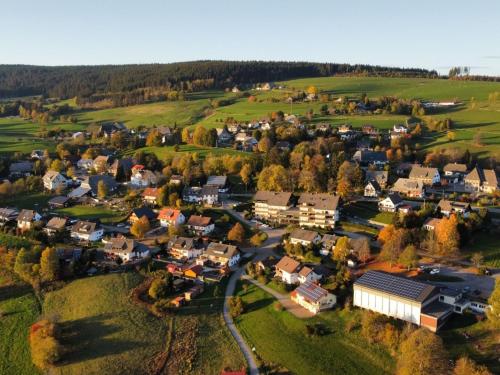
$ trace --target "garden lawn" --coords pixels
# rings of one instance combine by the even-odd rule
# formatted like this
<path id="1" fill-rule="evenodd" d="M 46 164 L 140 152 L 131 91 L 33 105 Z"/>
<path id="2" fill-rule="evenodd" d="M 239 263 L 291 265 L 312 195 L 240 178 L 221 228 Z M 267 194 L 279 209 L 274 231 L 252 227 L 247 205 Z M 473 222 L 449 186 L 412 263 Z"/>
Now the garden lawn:
<path id="1" fill-rule="evenodd" d="M 73 206 L 54 210 L 57 214 L 83 220 L 89 220 L 100 219 L 104 223 L 112 223 L 119 222 L 125 219 L 126 215 L 120 212 L 114 211 L 105 207 L 99 206 L 95 207 L 89 206 L 77 205 Z"/>
<path id="2" fill-rule="evenodd" d="M 130 300 L 130 290 L 140 283 L 143 278 L 137 273 L 123 273 L 84 278 L 72 282 L 61 289 L 47 294 L 44 302 L 43 313 L 49 315 L 54 314 L 60 317 L 63 334 L 62 342 L 69 350 L 60 365 L 56 367 L 54 374 L 147 374 L 149 361 L 157 353 L 165 348 L 168 322 L 154 317 L 143 308 L 135 305 Z"/>
<path id="3" fill-rule="evenodd" d="M 248 287 L 247 293 L 242 291 L 240 282 L 238 293 L 246 305 L 246 312 L 234 320 L 250 346 L 256 348 L 256 353 L 266 365 L 273 364 L 286 369 L 295 374 L 302 375 L 317 374 L 384 374 L 393 372 L 394 368 L 393 360 L 382 346 L 370 345 L 362 338 L 357 330 L 346 333 L 344 326 L 347 319 L 359 319 L 358 311 L 343 312 L 335 311 L 324 312 L 312 319 L 301 320 L 286 311 L 276 311 L 273 305 L 275 300 L 269 295 L 251 283 Z M 307 337 L 306 332 L 306 324 L 321 323 L 328 327 L 330 333 L 324 336 Z"/>
<path id="4" fill-rule="evenodd" d="M 342 209 L 350 215 L 355 216 L 362 218 L 366 220 L 370 220 L 386 224 L 391 224 L 396 213 L 388 212 L 380 212 L 376 202 L 355 202 L 357 203 L 352 203 Z"/>
<path id="5" fill-rule="evenodd" d="M 53 196 L 43 193 L 24 193 L 8 198 L 1 199 L 4 206 L 11 206 L 15 207 L 19 209 L 33 209 L 39 211 L 47 207 L 49 201 Z"/>
<path id="6" fill-rule="evenodd" d="M 500 268 L 500 242 L 498 238 L 498 234 L 492 233 L 486 233 L 480 232 L 473 235 L 471 243 L 464 246 L 463 252 L 472 255 L 473 253 L 480 252 L 484 257 L 484 265 L 491 267 Z"/>
<path id="7" fill-rule="evenodd" d="M 133 156 L 135 152 L 140 151 L 147 153 L 154 153 L 159 159 L 164 160 L 168 157 L 172 157 L 177 154 L 184 153 L 196 153 L 201 158 L 203 158 L 210 154 L 212 154 L 216 156 L 227 155 L 249 157 L 252 155 L 251 153 L 235 150 L 231 148 L 225 148 L 209 147 L 199 146 L 187 144 L 182 144 L 184 145 L 179 145 L 178 151 L 174 151 L 174 146 L 148 146 L 135 150 L 126 152 L 126 156 Z"/>
<path id="8" fill-rule="evenodd" d="M 36 321 L 40 313 L 40 307 L 38 302 L 30 288 L 26 286 L 15 285 L 9 284 L 0 278 L 0 311 L 4 314 L 0 319 L 0 374 L 30 375 L 39 374 L 38 370 L 32 365 L 28 337 L 29 327 Z"/>

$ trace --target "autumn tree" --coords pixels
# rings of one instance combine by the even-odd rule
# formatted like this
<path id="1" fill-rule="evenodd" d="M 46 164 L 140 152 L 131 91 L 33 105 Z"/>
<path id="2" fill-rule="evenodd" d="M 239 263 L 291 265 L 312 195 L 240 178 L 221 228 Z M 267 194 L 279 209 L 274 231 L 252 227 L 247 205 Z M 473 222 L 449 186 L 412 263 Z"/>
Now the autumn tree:
<path id="1" fill-rule="evenodd" d="M 484 256 L 479 252 L 475 252 L 471 257 L 471 261 L 474 265 L 474 266 L 478 268 L 482 265 L 484 260 Z"/>
<path id="2" fill-rule="evenodd" d="M 363 179 L 362 174 L 360 167 L 356 164 L 348 161 L 344 161 L 340 167 L 337 176 L 337 192 L 341 197 L 346 197 L 351 195 L 362 186 Z"/>
<path id="3" fill-rule="evenodd" d="M 381 229 L 379 232 L 378 237 L 378 241 L 382 244 L 383 244 L 389 240 L 393 235 L 395 231 L 395 229 L 394 225 L 390 224 Z"/>
<path id="4" fill-rule="evenodd" d="M 407 267 L 408 271 L 412 268 L 417 266 L 418 262 L 418 257 L 416 249 L 414 245 L 408 245 L 400 255 L 397 262 Z"/>
<path id="5" fill-rule="evenodd" d="M 229 297 L 228 302 L 230 314 L 233 318 L 240 316 L 244 311 L 245 307 L 244 303 L 241 298 L 241 297 L 237 296 L 235 297 Z"/>
<path id="6" fill-rule="evenodd" d="M 364 237 L 360 240 L 362 242 L 361 243 L 357 251 L 357 256 L 360 261 L 364 263 L 369 259 L 371 255 L 370 242 L 368 238 Z"/>
<path id="7" fill-rule="evenodd" d="M 168 285 L 167 284 L 165 280 L 161 278 L 157 278 L 152 281 L 152 282 L 148 291 L 148 295 L 152 298 L 157 300 L 158 299 L 164 298 L 168 295 L 169 291 Z"/>
<path id="8" fill-rule="evenodd" d="M 277 164 L 273 164 L 269 166 L 264 168 L 263 168 L 259 175 L 257 185 L 258 190 L 265 190 L 282 192 L 283 191 L 291 191 L 292 189 L 291 177 L 289 171 L 281 165 Z"/>
<path id="9" fill-rule="evenodd" d="M 338 239 L 335 245 L 335 247 L 333 251 L 333 259 L 337 261 L 343 262 L 349 254 L 349 239 L 347 236 L 343 236 Z"/>
<path id="10" fill-rule="evenodd" d="M 500 329 L 500 278 L 496 278 L 495 288 L 489 298 L 488 302 L 491 308 L 486 310 L 487 317 L 491 325 L 494 329 Z"/>
<path id="11" fill-rule="evenodd" d="M 183 143 L 187 143 L 186 144 L 190 142 L 190 133 L 188 128 L 186 127 L 184 128 L 183 129 L 181 135 L 181 139 Z"/>
<path id="12" fill-rule="evenodd" d="M 106 184 L 103 180 L 101 180 L 98 182 L 97 189 L 97 195 L 99 199 L 105 199 L 108 194 L 109 190 L 107 185 Z"/>
<path id="13" fill-rule="evenodd" d="M 424 328 L 420 328 L 409 335 L 407 339 L 402 342 L 400 348 L 400 354 L 397 363 L 397 375 L 440 375 L 448 373 L 447 357 L 442 340 L 439 336 Z"/>
<path id="14" fill-rule="evenodd" d="M 456 362 L 455 366 L 453 370 L 453 375 L 493 375 L 485 366 L 479 365 L 469 358 L 467 357 L 460 357 Z"/>
<path id="15" fill-rule="evenodd" d="M 272 143 L 269 137 L 265 136 L 263 137 L 262 137 L 258 143 L 257 148 L 259 152 L 266 153 L 271 149 L 272 145 Z"/>
<path id="16" fill-rule="evenodd" d="M 241 169 L 239 173 L 243 183 L 245 184 L 245 188 L 247 189 L 249 184 L 251 181 L 252 172 L 252 168 L 250 164 L 246 163 L 245 163 Z"/>
<path id="17" fill-rule="evenodd" d="M 405 247 L 408 241 L 407 234 L 406 230 L 402 229 L 397 229 L 393 234 L 383 245 L 382 249 L 379 255 L 380 260 L 389 262 L 391 267 L 398 260 L 401 253 Z"/>
<path id="18" fill-rule="evenodd" d="M 460 235 L 457 228 L 458 224 L 457 216 L 453 214 L 448 218 L 445 217 L 440 220 L 435 229 L 436 247 L 436 252 L 440 255 L 452 255 L 456 254 L 459 250 L 460 240 Z"/>
<path id="19" fill-rule="evenodd" d="M 46 320 L 42 320 L 32 325 L 30 329 L 29 338 L 32 362 L 39 368 L 46 371 L 58 361 L 59 361 L 62 355 L 63 349 L 57 338 L 57 332 L 58 330 L 55 324 Z"/>
<path id="20" fill-rule="evenodd" d="M 136 237 L 137 238 L 143 238 L 146 233 L 150 230 L 150 223 L 147 217 L 148 216 L 142 216 L 139 220 L 135 221 L 130 228 L 130 233 Z"/>
<path id="21" fill-rule="evenodd" d="M 42 281 L 49 282 L 54 281 L 58 278 L 59 270 L 59 259 L 56 252 L 54 248 L 47 247 L 41 254 L 40 263 L 40 276 Z"/>
<path id="22" fill-rule="evenodd" d="M 227 236 L 228 240 L 233 241 L 239 243 L 243 243 L 245 238 L 245 230 L 241 223 L 237 222 L 229 231 Z"/>
<path id="23" fill-rule="evenodd" d="M 162 142 L 162 138 L 161 135 L 157 129 L 154 129 L 150 130 L 146 138 L 146 145 L 149 146 L 160 146 Z"/>

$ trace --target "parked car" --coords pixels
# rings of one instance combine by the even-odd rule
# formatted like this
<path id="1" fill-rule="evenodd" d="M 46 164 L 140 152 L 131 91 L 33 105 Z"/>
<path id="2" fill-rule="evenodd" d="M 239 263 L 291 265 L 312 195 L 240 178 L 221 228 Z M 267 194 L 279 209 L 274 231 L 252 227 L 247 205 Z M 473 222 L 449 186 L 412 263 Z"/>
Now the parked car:
<path id="1" fill-rule="evenodd" d="M 434 268 L 432 269 L 431 269 L 429 273 L 432 275 L 440 273 L 440 269 L 438 268 Z"/>

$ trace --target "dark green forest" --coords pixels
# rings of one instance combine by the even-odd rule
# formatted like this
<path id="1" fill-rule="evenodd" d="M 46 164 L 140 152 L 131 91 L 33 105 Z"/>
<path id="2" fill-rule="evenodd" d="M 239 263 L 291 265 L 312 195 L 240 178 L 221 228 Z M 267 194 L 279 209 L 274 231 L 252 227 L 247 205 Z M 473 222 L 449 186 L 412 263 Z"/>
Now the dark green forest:
<path id="1" fill-rule="evenodd" d="M 86 98 L 96 95 L 136 92 L 146 88 L 160 88 L 166 90 L 175 90 L 187 92 L 231 87 L 236 84 L 240 85 L 297 78 L 330 76 L 337 75 L 373 75 L 403 77 L 438 77 L 436 72 L 423 69 L 386 67 L 380 66 L 325 63 L 292 62 L 238 61 L 196 61 L 165 64 L 120 65 L 80 66 L 62 66 L 0 65 L 0 98 L 40 95 L 47 97 L 67 98 L 74 97 Z"/>

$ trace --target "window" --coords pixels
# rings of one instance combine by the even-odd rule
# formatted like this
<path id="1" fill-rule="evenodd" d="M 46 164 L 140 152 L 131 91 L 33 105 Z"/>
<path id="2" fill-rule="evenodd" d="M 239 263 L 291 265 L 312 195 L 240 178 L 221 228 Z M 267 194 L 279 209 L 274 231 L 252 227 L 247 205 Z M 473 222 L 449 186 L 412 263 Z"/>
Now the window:
<path id="1" fill-rule="evenodd" d="M 440 301 L 444 301 L 444 296 L 440 296 L 439 299 Z"/>

